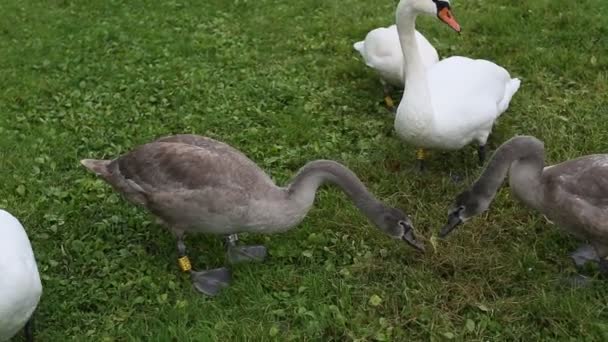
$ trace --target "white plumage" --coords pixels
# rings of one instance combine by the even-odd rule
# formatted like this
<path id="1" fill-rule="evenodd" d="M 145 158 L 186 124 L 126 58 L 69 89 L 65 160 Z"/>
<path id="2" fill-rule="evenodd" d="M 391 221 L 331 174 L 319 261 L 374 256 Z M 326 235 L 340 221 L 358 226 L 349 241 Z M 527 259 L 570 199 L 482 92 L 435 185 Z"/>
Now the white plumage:
<path id="1" fill-rule="evenodd" d="M 42 287 L 36 263 L 29 239 L 24 229 L 18 220 L 8 212 L 0 209 L 0 337 L 0 341 L 6 341 L 15 335 L 27 323 L 37 306 L 42 292 Z"/>
<path id="2" fill-rule="evenodd" d="M 428 70 L 426 82 L 422 81 L 417 85 L 418 81 L 412 82 L 412 87 L 427 87 L 430 94 L 426 99 L 415 95 L 422 91 L 412 91 L 404 94 L 404 99 L 398 108 L 395 123 L 396 130 L 401 137 L 419 147 L 447 150 L 459 149 L 474 141 L 484 146 L 491 131 L 495 120 L 507 109 L 511 99 L 520 86 L 520 80 L 516 78 L 512 79 L 505 69 L 489 61 L 456 56 L 442 60 Z M 406 87 L 406 92 L 411 88 Z"/>
<path id="3" fill-rule="evenodd" d="M 361 55 L 367 66 L 375 70 L 379 75 L 383 84 L 387 84 L 402 89 L 405 82 L 403 55 L 400 43 L 396 25 L 377 28 L 369 32 L 363 41 L 356 42 L 353 46 Z M 416 37 L 425 69 L 438 62 L 439 58 L 437 51 L 425 37 L 416 30 Z"/>
<path id="4" fill-rule="evenodd" d="M 419 48 L 415 36 L 415 19 L 418 14 L 426 14 L 435 16 L 444 15 L 454 29 L 460 29 L 448 8 L 442 7 L 430 0 L 401 0 L 397 9 L 397 24 L 406 67 L 406 84 L 403 99 L 398 107 L 395 122 L 395 128 L 399 136 L 416 147 L 449 150 L 459 149 L 472 142 L 478 142 L 480 146 L 484 146 L 491 131 L 495 120 L 507 109 L 512 97 L 519 88 L 521 80 L 511 77 L 505 69 L 489 61 L 457 56 L 443 59 L 426 70 L 418 52 Z M 444 0 L 441 4 L 450 3 Z"/>

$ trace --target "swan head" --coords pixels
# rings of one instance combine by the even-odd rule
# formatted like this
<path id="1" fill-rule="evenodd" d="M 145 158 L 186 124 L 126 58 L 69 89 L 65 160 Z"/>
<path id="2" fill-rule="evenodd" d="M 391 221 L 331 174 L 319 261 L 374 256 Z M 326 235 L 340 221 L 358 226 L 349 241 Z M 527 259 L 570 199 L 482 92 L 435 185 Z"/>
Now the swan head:
<path id="1" fill-rule="evenodd" d="M 403 240 L 418 251 L 425 252 L 424 244 L 416 239 L 412 222 L 408 216 L 404 212 L 397 208 L 385 207 L 380 215 L 373 220 L 376 225 L 384 232 L 395 239 Z"/>
<path id="2" fill-rule="evenodd" d="M 453 204 L 448 211 L 448 219 L 446 225 L 440 230 L 439 237 L 444 238 L 458 226 L 472 217 L 480 214 L 487 210 L 490 202 L 490 200 L 478 194 L 471 190 L 466 190 L 457 196 Z"/>
<path id="3" fill-rule="evenodd" d="M 401 0 L 398 9 L 399 12 L 399 7 L 408 8 L 412 11 L 433 16 L 435 16 L 457 32 L 461 32 L 461 28 L 452 13 L 449 0 Z"/>

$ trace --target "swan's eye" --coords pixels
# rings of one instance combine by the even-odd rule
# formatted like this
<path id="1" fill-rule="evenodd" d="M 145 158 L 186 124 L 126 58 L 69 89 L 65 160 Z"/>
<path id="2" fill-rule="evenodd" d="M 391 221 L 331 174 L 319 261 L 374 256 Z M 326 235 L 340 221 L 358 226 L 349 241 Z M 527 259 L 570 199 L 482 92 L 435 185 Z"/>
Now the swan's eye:
<path id="1" fill-rule="evenodd" d="M 437 10 L 438 12 L 444 8 L 446 8 L 450 9 L 450 5 L 448 1 L 440 0 L 433 0 L 437 8 Z"/>
<path id="2" fill-rule="evenodd" d="M 398 224 L 403 228 L 405 232 L 410 231 L 408 230 L 412 229 L 411 225 L 406 222 L 407 221 L 399 221 Z"/>
<path id="3" fill-rule="evenodd" d="M 465 206 L 464 205 L 460 205 L 460 206 L 454 208 L 448 211 L 448 215 L 453 216 L 459 216 L 460 213 L 465 210 Z"/>

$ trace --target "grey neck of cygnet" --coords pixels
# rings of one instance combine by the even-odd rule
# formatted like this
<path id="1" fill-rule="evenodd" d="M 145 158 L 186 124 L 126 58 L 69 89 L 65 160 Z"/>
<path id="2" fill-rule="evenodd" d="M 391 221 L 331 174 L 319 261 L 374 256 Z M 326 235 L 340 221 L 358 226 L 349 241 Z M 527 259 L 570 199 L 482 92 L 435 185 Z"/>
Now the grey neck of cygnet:
<path id="1" fill-rule="evenodd" d="M 352 171 L 341 164 L 334 161 L 326 160 L 317 160 L 308 163 L 300 169 L 287 188 L 288 190 L 289 199 L 301 203 L 310 202 L 312 204 L 317 190 L 321 185 L 327 182 L 337 185 L 353 202 L 360 211 L 373 222 L 376 222 L 384 207 L 368 190 L 359 179 Z"/>
<path id="2" fill-rule="evenodd" d="M 511 173 L 510 184 L 518 189 L 515 189 L 521 199 L 530 204 L 536 206 L 535 202 L 539 192 L 540 181 L 544 164 L 544 144 L 539 140 L 533 137 L 525 136 L 519 136 L 511 139 L 499 147 L 492 157 L 488 165 L 476 182 L 472 185 L 471 190 L 476 195 L 491 201 L 495 196 L 498 190 L 502 184 L 508 173 Z"/>

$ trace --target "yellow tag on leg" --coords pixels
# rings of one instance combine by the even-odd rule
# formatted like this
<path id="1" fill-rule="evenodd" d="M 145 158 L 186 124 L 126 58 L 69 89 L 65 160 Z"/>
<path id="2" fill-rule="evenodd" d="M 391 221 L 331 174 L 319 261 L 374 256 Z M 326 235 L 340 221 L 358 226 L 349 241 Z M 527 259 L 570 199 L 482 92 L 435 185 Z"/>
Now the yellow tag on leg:
<path id="1" fill-rule="evenodd" d="M 178 264 L 180 269 L 184 272 L 188 272 L 193 269 L 192 268 L 189 258 L 187 256 L 183 256 L 183 257 L 178 258 Z"/>
<path id="2" fill-rule="evenodd" d="M 423 160 L 425 159 L 427 154 L 425 150 L 422 148 L 420 148 L 416 150 L 416 159 L 419 160 Z"/>
<path id="3" fill-rule="evenodd" d="M 390 98 L 392 97 L 388 95 L 384 97 L 385 102 L 386 104 L 389 108 L 393 108 L 394 107 L 394 103 L 392 98 Z"/>

